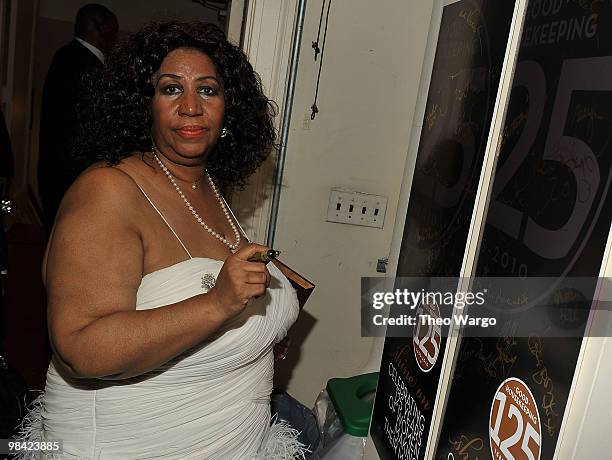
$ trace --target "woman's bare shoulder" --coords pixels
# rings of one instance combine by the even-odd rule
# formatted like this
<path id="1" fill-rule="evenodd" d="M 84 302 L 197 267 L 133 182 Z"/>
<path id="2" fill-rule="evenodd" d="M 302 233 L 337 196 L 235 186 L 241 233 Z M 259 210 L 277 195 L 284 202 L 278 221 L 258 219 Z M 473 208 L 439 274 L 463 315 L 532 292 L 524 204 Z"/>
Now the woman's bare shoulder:
<path id="1" fill-rule="evenodd" d="M 70 262 L 70 253 L 87 254 L 90 260 L 98 260 L 110 248 L 116 246 L 123 248 L 118 252 L 126 256 L 133 250 L 133 257 L 141 258 L 141 250 L 139 242 L 142 238 L 142 230 L 139 217 L 143 200 L 138 196 L 140 192 L 136 184 L 129 175 L 115 167 L 109 167 L 105 165 L 98 165 L 89 168 L 81 174 L 69 189 L 63 199 L 51 234 L 43 267 L 43 277 L 46 281 L 47 260 L 51 263 L 50 267 L 55 270 L 63 265 L 72 266 L 74 261 Z"/>
<path id="2" fill-rule="evenodd" d="M 140 192 L 136 183 L 132 177 L 121 168 L 117 166 L 109 166 L 104 163 L 98 163 L 91 166 L 79 176 L 66 193 L 61 208 L 71 209 L 83 205 L 91 205 L 122 209 L 129 209 L 129 205 L 138 203 Z"/>

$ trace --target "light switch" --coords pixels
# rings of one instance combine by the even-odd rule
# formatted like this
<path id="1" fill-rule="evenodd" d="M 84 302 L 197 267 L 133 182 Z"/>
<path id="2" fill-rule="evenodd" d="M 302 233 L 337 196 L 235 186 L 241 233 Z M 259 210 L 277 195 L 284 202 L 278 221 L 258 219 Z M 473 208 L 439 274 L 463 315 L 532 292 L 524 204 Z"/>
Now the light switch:
<path id="1" fill-rule="evenodd" d="M 331 190 L 326 221 L 332 222 L 372 227 L 379 228 L 383 228 L 388 198 L 383 196 L 369 194 L 337 188 Z"/>

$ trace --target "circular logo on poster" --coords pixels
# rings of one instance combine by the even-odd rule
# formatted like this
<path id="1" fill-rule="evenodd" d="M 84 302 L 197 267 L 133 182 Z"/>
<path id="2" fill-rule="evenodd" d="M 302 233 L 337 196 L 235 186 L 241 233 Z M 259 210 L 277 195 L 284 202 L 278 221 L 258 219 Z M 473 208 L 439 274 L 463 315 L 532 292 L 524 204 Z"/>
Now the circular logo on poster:
<path id="1" fill-rule="evenodd" d="M 435 365 L 440 354 L 441 334 L 441 327 L 438 321 L 441 317 L 438 305 L 434 304 L 421 303 L 416 310 L 416 322 L 413 333 L 413 344 L 415 359 L 419 368 L 424 372 L 429 372 Z"/>
<path id="2" fill-rule="evenodd" d="M 508 378 L 498 388 L 491 405 L 489 425 L 489 438 L 492 456 L 495 460 L 539 460 L 541 451 L 541 426 L 539 412 L 532 393 L 525 383 L 517 378 Z"/>

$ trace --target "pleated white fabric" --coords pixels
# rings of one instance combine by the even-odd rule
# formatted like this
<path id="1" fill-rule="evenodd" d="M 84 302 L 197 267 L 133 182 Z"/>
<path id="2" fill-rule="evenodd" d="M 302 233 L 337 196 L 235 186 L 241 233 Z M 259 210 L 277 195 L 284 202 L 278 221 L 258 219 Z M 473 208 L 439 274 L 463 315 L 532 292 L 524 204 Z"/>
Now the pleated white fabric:
<path id="1" fill-rule="evenodd" d="M 268 264 L 272 279 L 266 295 L 253 301 L 243 313 L 227 324 L 210 340 L 172 360 L 161 367 L 144 375 L 122 381 L 88 380 L 72 380 L 61 376 L 52 362 L 48 370 L 46 389 L 39 401 L 39 408 L 30 415 L 22 434 L 32 440 L 63 440 L 64 453 L 59 458 L 98 459 L 193 459 L 302 458 L 305 451 L 296 438 L 297 432 L 284 425 L 270 425 L 270 398 L 273 374 L 273 345 L 282 339 L 297 317 L 298 304 L 295 292 L 287 280 L 273 264 Z M 217 277 L 222 261 L 204 258 L 192 258 L 144 276 L 137 293 L 137 310 L 156 308 L 183 300 L 205 292 L 201 278 L 207 272 Z"/>

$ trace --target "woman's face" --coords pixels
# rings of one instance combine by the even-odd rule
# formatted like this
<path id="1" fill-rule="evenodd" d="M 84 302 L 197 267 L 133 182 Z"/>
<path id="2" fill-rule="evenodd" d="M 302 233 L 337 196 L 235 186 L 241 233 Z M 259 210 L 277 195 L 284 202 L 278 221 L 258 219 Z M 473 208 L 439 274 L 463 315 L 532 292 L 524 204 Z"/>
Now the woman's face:
<path id="1" fill-rule="evenodd" d="M 155 144 L 164 156 L 179 164 L 190 165 L 200 163 L 215 145 L 222 128 L 225 107 L 224 94 L 221 79 L 211 59 L 200 51 L 184 48 L 179 48 L 169 53 L 162 62 L 160 68 L 152 77 L 152 83 L 155 89 L 151 104 L 152 124 L 152 136 Z"/>

